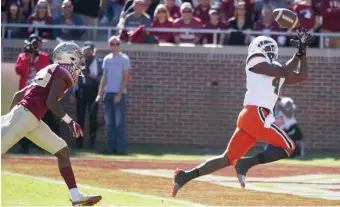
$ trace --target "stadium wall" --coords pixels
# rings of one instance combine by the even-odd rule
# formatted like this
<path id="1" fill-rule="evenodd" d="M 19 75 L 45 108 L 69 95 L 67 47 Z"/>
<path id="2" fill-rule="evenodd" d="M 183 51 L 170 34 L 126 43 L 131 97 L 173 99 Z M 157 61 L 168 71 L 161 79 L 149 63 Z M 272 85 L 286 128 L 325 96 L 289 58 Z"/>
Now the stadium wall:
<path id="1" fill-rule="evenodd" d="M 130 57 L 133 68 L 128 89 L 127 108 L 127 126 L 129 143 L 156 143 L 171 144 L 201 147 L 224 148 L 235 128 L 237 116 L 242 107 L 245 90 L 245 74 L 244 69 L 247 52 L 246 47 L 217 47 L 160 45 L 138 45 L 124 44 L 121 49 Z M 296 101 L 297 109 L 297 118 L 305 136 L 305 143 L 307 148 L 340 148 L 340 50 L 310 49 L 309 54 L 309 78 L 301 84 L 284 86 L 281 92 L 282 96 L 290 96 Z M 2 113 L 6 112 L 9 100 L 17 86 L 17 78 L 14 72 L 14 63 L 18 54 L 22 49 L 23 42 L 18 40 L 7 40 L 2 42 L 3 61 L 2 66 Z M 289 59 L 296 50 L 289 48 L 280 48 L 280 61 L 283 62 Z M 97 54 L 103 58 L 109 51 L 105 42 L 99 42 L 95 45 L 98 49 Z M 75 118 L 75 108 L 66 97 L 62 102 L 68 113 Z M 44 43 L 44 49 L 50 53 L 57 42 L 52 41 Z M 107 136 L 104 127 L 98 131 L 98 140 L 105 141 Z M 63 124 L 62 136 L 69 140 L 70 135 Z M 101 104 L 98 121 L 103 122 L 103 108 Z"/>

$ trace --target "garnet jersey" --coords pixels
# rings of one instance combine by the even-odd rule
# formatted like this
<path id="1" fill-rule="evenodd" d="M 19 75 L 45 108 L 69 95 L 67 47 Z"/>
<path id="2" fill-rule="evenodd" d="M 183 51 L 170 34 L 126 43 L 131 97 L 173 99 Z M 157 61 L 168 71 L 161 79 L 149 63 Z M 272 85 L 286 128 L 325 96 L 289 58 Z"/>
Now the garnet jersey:
<path id="1" fill-rule="evenodd" d="M 46 67 L 40 70 L 35 77 L 32 82 L 27 88 L 25 92 L 24 97 L 18 104 L 22 105 L 35 115 L 39 120 L 43 117 L 47 110 L 48 109 L 46 103 L 50 88 L 53 81 L 59 79 L 63 79 L 67 85 L 62 92 L 61 90 L 60 94 L 65 93 L 74 84 L 74 80 L 68 71 L 73 71 L 73 66 L 69 64 L 63 64 L 57 63 L 59 64 L 53 64 Z M 63 97 L 58 97 L 61 98 Z"/>
<path id="2" fill-rule="evenodd" d="M 272 111 L 278 98 L 280 89 L 285 80 L 285 78 L 276 77 L 272 77 L 265 75 L 255 73 L 251 71 L 251 68 L 260 63 L 265 62 L 270 64 L 275 64 L 279 65 L 281 64 L 275 61 L 272 63 L 271 62 L 268 57 L 266 57 L 263 53 L 255 52 L 248 55 L 246 62 L 246 82 L 247 90 L 244 101 L 244 106 L 249 105 L 253 105 L 263 107 L 268 109 Z"/>

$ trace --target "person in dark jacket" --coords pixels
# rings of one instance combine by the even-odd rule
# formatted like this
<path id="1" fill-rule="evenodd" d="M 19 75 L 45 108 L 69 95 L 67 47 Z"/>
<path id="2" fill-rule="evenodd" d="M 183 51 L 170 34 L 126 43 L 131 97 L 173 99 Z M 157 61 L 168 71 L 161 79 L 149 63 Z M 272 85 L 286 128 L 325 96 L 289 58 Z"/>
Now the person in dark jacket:
<path id="1" fill-rule="evenodd" d="M 95 56 L 95 48 L 93 43 L 89 41 L 84 43 L 83 50 L 85 55 L 86 61 L 85 68 L 83 71 L 83 76 L 79 76 L 78 85 L 74 88 L 73 93 L 69 96 L 72 103 L 76 102 L 76 107 L 77 121 L 84 130 L 86 110 L 88 111 L 89 117 L 89 141 L 88 145 L 90 149 L 95 147 L 95 143 L 97 127 L 97 120 L 98 106 L 95 101 L 98 91 L 98 89 L 102 73 L 102 59 Z M 79 137 L 76 141 L 76 148 L 83 148 L 84 137 Z"/>

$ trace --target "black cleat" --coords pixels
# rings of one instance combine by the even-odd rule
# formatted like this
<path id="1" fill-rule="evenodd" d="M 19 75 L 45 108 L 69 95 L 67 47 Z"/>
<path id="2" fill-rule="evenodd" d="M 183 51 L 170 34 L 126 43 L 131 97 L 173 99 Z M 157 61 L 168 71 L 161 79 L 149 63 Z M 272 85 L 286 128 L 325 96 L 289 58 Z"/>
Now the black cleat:
<path id="1" fill-rule="evenodd" d="M 250 161 L 249 163 L 247 159 L 239 159 L 235 166 L 235 168 L 237 175 L 238 181 L 243 189 L 246 185 L 245 177 L 246 178 L 247 171 L 252 167 Z"/>
<path id="2" fill-rule="evenodd" d="M 182 186 L 183 187 L 190 179 L 187 177 L 187 173 L 184 170 L 176 169 L 174 173 L 174 177 L 173 184 L 171 191 L 171 196 L 174 197 L 175 197 L 178 192 Z"/>

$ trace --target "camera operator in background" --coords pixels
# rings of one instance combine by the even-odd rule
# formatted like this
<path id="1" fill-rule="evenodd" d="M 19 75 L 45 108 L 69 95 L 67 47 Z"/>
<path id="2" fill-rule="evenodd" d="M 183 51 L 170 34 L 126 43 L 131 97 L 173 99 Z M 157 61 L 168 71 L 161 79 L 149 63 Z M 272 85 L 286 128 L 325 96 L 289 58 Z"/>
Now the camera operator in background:
<path id="1" fill-rule="evenodd" d="M 303 135 L 297 123 L 296 117 L 295 116 L 296 106 L 294 102 L 291 98 L 287 97 L 279 97 L 275 107 L 274 109 L 274 113 L 276 121 L 275 121 L 289 136 L 295 143 L 296 144 L 296 148 L 292 156 L 290 157 L 303 156 L 304 156 L 304 150 Z M 269 145 L 267 145 L 267 147 L 272 147 Z"/>
<path id="2" fill-rule="evenodd" d="M 83 71 L 83 76 L 79 76 L 77 85 L 73 90 L 73 94 L 70 95 L 70 100 L 72 103 L 76 102 L 76 111 L 77 121 L 80 125 L 83 130 L 85 127 L 85 123 L 86 111 L 88 111 L 89 119 L 89 138 L 88 147 L 93 149 L 95 147 L 95 143 L 97 127 L 97 120 L 98 106 L 96 101 L 96 97 L 98 93 L 98 89 L 100 81 L 102 74 L 102 59 L 95 56 L 96 51 L 93 43 L 87 40 L 82 48 L 85 56 L 85 68 Z M 76 148 L 83 148 L 83 137 L 79 137 L 76 141 Z"/>
<path id="3" fill-rule="evenodd" d="M 25 87 L 30 84 L 38 71 L 49 65 L 50 61 L 48 54 L 40 50 L 42 45 L 42 40 L 37 34 L 31 34 L 28 39 L 24 41 L 24 52 L 19 54 L 15 65 L 15 69 L 16 73 L 20 76 L 19 87 L 19 91 Z M 57 134 L 59 128 L 58 123 L 54 115 L 48 110 L 43 119 L 46 124 Z M 19 142 L 21 146 L 21 153 L 29 153 L 29 144 L 31 143 L 28 139 L 24 138 Z"/>

